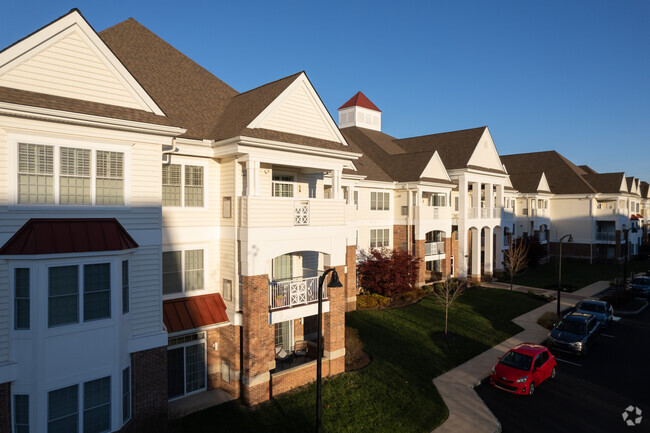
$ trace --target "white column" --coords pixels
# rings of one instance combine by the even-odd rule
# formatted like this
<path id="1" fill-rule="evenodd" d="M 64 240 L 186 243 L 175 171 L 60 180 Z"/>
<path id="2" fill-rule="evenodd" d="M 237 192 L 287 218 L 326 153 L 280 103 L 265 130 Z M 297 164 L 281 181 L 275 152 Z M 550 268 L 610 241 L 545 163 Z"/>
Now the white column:
<path id="1" fill-rule="evenodd" d="M 493 231 L 489 228 L 484 228 L 485 233 L 484 256 L 484 262 L 483 266 L 484 272 L 487 277 L 491 276 L 493 273 Z"/>
<path id="2" fill-rule="evenodd" d="M 472 203 L 471 207 L 476 209 L 480 208 L 481 198 L 481 183 L 479 182 L 472 182 Z"/>
<path id="3" fill-rule="evenodd" d="M 492 218 L 492 209 L 495 207 L 494 202 L 494 197 L 493 184 L 488 182 L 485 186 L 486 208 L 487 208 L 489 213 L 488 218 Z"/>
<path id="4" fill-rule="evenodd" d="M 247 184 L 246 187 L 248 196 L 255 196 L 259 194 L 260 162 L 255 160 L 247 160 L 246 163 L 247 176 L 246 177 Z"/>
<path id="5" fill-rule="evenodd" d="M 468 202 L 467 198 L 468 196 L 468 182 L 464 176 L 459 178 L 459 184 L 458 188 L 459 196 L 459 220 L 464 221 L 468 216 L 467 208 Z"/>
<path id="6" fill-rule="evenodd" d="M 471 250 L 471 277 L 476 278 L 480 278 L 481 248 L 481 229 L 472 229 Z"/>
<path id="7" fill-rule="evenodd" d="M 341 189 L 341 181 L 342 171 L 340 170 L 333 170 L 332 173 L 332 181 L 333 199 L 340 199 L 342 198 Z"/>
<path id="8" fill-rule="evenodd" d="M 504 190 L 504 185 L 500 184 L 496 184 L 496 208 L 503 208 L 504 204 L 503 196 Z"/>
<path id="9" fill-rule="evenodd" d="M 495 257 L 494 269 L 502 270 L 503 252 L 503 233 L 504 229 L 501 227 L 495 227 L 495 234 L 496 234 L 494 247 L 496 252 Z"/>

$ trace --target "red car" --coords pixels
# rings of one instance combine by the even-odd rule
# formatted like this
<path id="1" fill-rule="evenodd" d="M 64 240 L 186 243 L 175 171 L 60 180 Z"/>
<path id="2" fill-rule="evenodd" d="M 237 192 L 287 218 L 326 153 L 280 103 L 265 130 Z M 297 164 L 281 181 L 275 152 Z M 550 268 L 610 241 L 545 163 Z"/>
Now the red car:
<path id="1" fill-rule="evenodd" d="M 556 360 L 546 347 L 528 343 L 524 343 L 516 346 L 501 357 L 498 363 L 492 368 L 490 376 L 490 383 L 497 388 L 516 394 L 533 395 L 535 388 L 548 378 L 554 378 L 556 374 Z"/>

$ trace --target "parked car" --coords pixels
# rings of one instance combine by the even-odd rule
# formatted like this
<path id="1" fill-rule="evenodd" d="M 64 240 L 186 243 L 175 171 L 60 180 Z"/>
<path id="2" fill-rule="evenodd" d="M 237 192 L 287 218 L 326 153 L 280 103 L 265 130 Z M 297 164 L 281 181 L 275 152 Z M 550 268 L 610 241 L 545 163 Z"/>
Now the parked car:
<path id="1" fill-rule="evenodd" d="M 631 279 L 628 283 L 627 288 L 632 291 L 637 295 L 646 297 L 650 296 L 650 277 L 646 276 L 638 276 Z"/>
<path id="2" fill-rule="evenodd" d="M 611 323 L 613 319 L 613 308 L 609 302 L 594 300 L 582 300 L 576 306 L 576 312 L 590 314 L 596 317 L 599 323 L 601 328 L 607 328 Z"/>
<path id="3" fill-rule="evenodd" d="M 547 346 L 552 349 L 586 355 L 591 345 L 598 340 L 598 334 L 600 327 L 597 318 L 590 314 L 574 312 L 563 317 L 561 321 L 553 328 L 549 334 L 547 341 Z"/>
<path id="4" fill-rule="evenodd" d="M 495 387 L 514 394 L 531 395 L 534 393 L 536 387 L 549 378 L 555 378 L 556 374 L 556 360 L 546 347 L 528 343 L 524 343 L 516 346 L 501 357 L 499 361 L 492 369 L 490 375 L 490 383 Z"/>

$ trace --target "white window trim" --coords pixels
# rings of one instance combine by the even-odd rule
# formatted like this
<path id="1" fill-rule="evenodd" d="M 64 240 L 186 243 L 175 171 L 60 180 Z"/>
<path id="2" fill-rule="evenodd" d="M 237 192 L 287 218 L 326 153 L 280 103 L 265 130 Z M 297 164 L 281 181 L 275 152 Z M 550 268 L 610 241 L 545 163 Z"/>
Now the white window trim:
<path id="1" fill-rule="evenodd" d="M 171 159 L 169 164 L 161 163 L 160 181 L 161 191 L 161 206 L 163 210 L 168 209 L 194 211 L 208 211 L 208 202 L 209 166 L 208 162 L 201 159 L 191 159 L 175 156 Z M 162 205 L 162 165 L 180 165 L 181 169 L 180 178 L 181 178 L 180 193 L 180 206 Z M 203 206 L 185 206 L 185 166 L 195 166 L 203 168 Z"/>
<path id="2" fill-rule="evenodd" d="M 206 266 L 209 256 L 208 246 L 204 244 L 199 244 L 195 245 L 189 244 L 181 244 L 183 245 L 163 246 L 163 253 L 179 251 L 181 252 L 182 291 L 180 293 L 168 294 L 163 294 L 163 300 L 175 299 L 190 296 L 218 293 L 219 289 L 209 289 Z M 185 250 L 203 250 L 203 289 L 194 291 L 186 292 L 185 289 Z M 162 265 L 162 254 L 161 257 L 161 294 L 162 292 L 162 274 L 163 270 Z M 233 298 L 235 297 L 234 280 L 233 282 Z"/>
<path id="3" fill-rule="evenodd" d="M 393 198 L 392 191 L 380 190 L 370 190 L 369 193 L 369 207 L 368 209 L 372 212 L 390 212 L 393 206 Z M 388 209 L 372 209 L 372 194 L 375 193 L 388 194 Z"/>
<path id="4" fill-rule="evenodd" d="M 76 138 L 48 137 L 37 135 L 20 134 L 8 133 L 9 150 L 8 161 L 9 182 L 8 201 L 10 209 L 41 209 L 46 208 L 83 209 L 87 210 L 91 207 L 99 207 L 102 211 L 111 209 L 128 210 L 131 206 L 131 153 L 132 143 L 124 144 L 107 141 L 99 142 L 92 140 L 80 140 Z M 18 143 L 26 143 L 53 147 L 54 167 L 53 179 L 54 199 L 54 204 L 36 204 L 18 203 Z M 65 147 L 91 150 L 91 204 L 87 205 L 81 204 L 60 204 L 60 147 Z M 123 154 L 124 200 L 124 205 L 96 205 L 96 157 L 97 151 L 119 152 Z"/>
<path id="5" fill-rule="evenodd" d="M 389 235 L 388 238 L 389 239 L 388 244 L 381 247 L 374 247 L 377 248 L 392 248 L 393 244 L 393 238 L 392 227 L 388 226 L 383 226 L 379 227 L 375 227 L 369 228 L 368 235 L 368 248 L 370 249 L 373 247 L 371 246 L 372 240 L 372 231 L 375 230 L 388 230 Z"/>
<path id="6" fill-rule="evenodd" d="M 205 391 L 208 385 L 208 369 L 207 358 L 209 349 L 208 346 L 207 333 L 204 331 L 195 332 L 197 331 L 187 334 L 200 334 L 202 337 L 192 341 L 173 345 L 173 346 L 168 345 L 167 350 L 182 348 L 203 343 L 205 348 L 204 354 L 205 376 L 205 386 L 202 388 L 188 393 L 186 392 L 179 396 L 168 398 L 169 402 L 181 399 Z M 186 371 L 183 372 L 184 382 L 184 392 L 187 385 L 186 380 Z M 170 338 L 184 336 L 183 332 L 178 334 L 173 334 Z M 183 367 L 186 367 L 185 362 Z M 185 351 L 183 353 L 185 357 Z"/>
<path id="7" fill-rule="evenodd" d="M 34 280 L 37 270 L 37 266 L 32 262 L 23 262 L 23 265 L 17 262 L 12 262 L 9 268 L 9 317 L 10 329 L 12 333 L 16 332 L 21 334 L 30 332 L 34 328 L 35 318 L 34 311 L 35 305 L 34 294 Z M 16 299 L 15 294 L 15 268 L 25 268 L 29 269 L 30 280 L 29 285 L 29 305 L 30 325 L 28 329 L 15 329 L 16 314 L 15 303 Z"/>
<path id="8" fill-rule="evenodd" d="M 297 180 L 298 176 L 298 172 L 284 171 L 275 171 L 271 170 L 271 180 L 270 178 L 271 189 L 270 194 L 272 198 L 277 199 L 293 199 L 297 198 L 298 188 L 299 183 Z M 274 183 L 291 184 L 293 185 L 293 193 L 291 197 L 287 197 L 277 196 L 274 195 Z M 287 180 L 276 180 L 272 179 L 276 176 L 281 177 L 287 177 L 292 179 L 291 181 Z"/>

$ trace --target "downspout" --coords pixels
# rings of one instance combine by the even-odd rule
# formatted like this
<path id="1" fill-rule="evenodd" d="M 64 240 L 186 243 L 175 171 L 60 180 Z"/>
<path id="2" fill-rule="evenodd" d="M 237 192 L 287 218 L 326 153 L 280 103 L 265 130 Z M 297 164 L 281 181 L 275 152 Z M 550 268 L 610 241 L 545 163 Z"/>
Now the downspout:
<path id="1" fill-rule="evenodd" d="M 171 145 L 167 146 L 163 145 L 162 156 L 163 154 L 163 164 L 168 166 L 171 162 L 171 155 L 174 153 L 178 152 L 179 148 L 175 147 L 174 140 Z M 168 155 L 169 157 L 167 158 L 164 157 Z"/>

